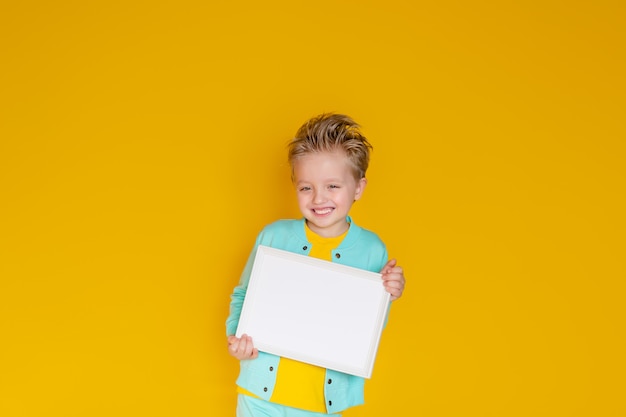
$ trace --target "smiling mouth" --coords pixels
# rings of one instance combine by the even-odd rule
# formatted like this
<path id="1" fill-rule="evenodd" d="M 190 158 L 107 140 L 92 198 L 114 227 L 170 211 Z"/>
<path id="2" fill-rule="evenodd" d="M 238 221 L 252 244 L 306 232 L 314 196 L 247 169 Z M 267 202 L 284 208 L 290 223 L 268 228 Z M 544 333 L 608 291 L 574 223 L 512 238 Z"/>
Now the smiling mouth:
<path id="1" fill-rule="evenodd" d="M 331 213 L 333 209 L 331 208 L 324 208 L 322 209 L 313 209 L 312 211 L 316 214 L 321 215 L 325 215 Z"/>

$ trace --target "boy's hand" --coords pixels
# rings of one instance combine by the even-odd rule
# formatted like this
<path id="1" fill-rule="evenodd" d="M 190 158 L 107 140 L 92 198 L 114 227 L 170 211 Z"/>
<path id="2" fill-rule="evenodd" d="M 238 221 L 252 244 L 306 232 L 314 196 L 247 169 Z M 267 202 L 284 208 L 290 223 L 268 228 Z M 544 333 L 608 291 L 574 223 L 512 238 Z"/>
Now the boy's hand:
<path id="1" fill-rule="evenodd" d="M 258 357 L 258 349 L 254 348 L 252 340 L 250 336 L 244 334 L 241 338 L 237 338 L 236 336 L 232 335 L 227 337 L 228 347 L 228 351 L 230 355 L 240 360 L 254 359 Z"/>
<path id="2" fill-rule="evenodd" d="M 389 292 L 391 296 L 390 299 L 392 301 L 396 300 L 401 297 L 405 286 L 405 280 L 402 267 L 396 266 L 396 259 L 390 259 L 381 271 L 384 286 L 387 292 Z"/>

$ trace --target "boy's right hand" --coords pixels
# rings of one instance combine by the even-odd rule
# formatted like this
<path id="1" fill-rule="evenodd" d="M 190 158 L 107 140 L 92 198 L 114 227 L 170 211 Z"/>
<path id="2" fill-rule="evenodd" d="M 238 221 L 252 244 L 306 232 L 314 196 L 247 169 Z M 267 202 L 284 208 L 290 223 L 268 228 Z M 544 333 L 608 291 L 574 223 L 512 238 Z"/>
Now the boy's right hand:
<path id="1" fill-rule="evenodd" d="M 233 335 L 227 337 L 228 347 L 228 351 L 230 355 L 240 360 L 253 359 L 258 358 L 258 349 L 254 348 L 253 342 L 251 337 L 247 335 L 243 334 L 240 339 Z"/>

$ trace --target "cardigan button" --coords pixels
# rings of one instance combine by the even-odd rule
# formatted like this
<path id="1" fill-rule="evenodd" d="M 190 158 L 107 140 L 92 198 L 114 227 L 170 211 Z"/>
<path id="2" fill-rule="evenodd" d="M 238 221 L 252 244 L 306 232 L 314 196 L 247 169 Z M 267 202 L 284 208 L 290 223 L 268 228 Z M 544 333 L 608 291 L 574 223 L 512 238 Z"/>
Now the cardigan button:
<path id="1" fill-rule="evenodd" d="M 274 367 L 272 366 L 270 366 L 269 369 L 270 372 L 274 370 Z"/>
<path id="2" fill-rule="evenodd" d="M 332 401 L 329 400 L 328 402 L 329 406 L 332 406 Z"/>
<path id="3" fill-rule="evenodd" d="M 266 392 L 268 391 L 268 388 L 266 387 L 264 387 L 263 391 Z"/>
<path id="4" fill-rule="evenodd" d="M 306 246 L 303 246 L 302 250 L 305 251 L 308 249 L 308 246 L 304 245 Z"/>
<path id="5" fill-rule="evenodd" d="M 335 256 L 338 260 L 341 256 L 340 253 L 336 253 Z"/>
<path id="6" fill-rule="evenodd" d="M 328 382 L 326 383 L 331 384 L 332 383 L 332 379 L 328 379 Z"/>

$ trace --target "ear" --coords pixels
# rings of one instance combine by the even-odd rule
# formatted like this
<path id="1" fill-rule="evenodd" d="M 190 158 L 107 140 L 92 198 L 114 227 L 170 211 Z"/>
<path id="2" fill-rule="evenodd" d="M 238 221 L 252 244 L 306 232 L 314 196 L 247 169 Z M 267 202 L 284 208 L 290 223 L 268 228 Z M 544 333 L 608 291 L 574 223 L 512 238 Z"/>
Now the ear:
<path id="1" fill-rule="evenodd" d="M 356 187 L 354 200 L 356 201 L 360 199 L 367 184 L 367 179 L 363 177 L 357 183 L 357 187 Z"/>

